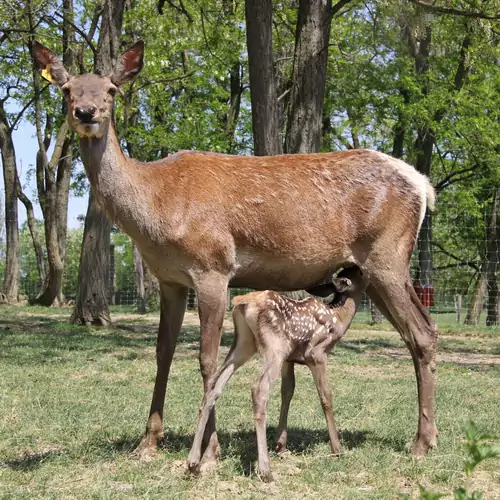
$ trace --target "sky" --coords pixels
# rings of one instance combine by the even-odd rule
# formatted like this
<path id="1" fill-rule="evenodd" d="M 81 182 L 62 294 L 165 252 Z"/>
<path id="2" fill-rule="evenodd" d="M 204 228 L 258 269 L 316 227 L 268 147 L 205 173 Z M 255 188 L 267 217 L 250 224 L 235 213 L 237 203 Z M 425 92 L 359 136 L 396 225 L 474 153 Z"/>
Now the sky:
<path id="1" fill-rule="evenodd" d="M 36 153 L 38 149 L 38 143 L 36 137 L 36 131 L 34 126 L 28 122 L 22 121 L 14 132 L 13 136 L 19 176 L 25 193 L 31 200 L 34 205 L 35 214 L 38 219 L 42 220 L 42 214 L 36 193 L 36 181 L 34 175 L 27 176 L 29 170 L 34 168 Z M 75 228 L 81 227 L 78 216 L 86 214 L 88 202 L 88 195 L 81 197 L 75 197 L 70 194 L 68 209 L 68 228 Z M 24 205 L 18 201 L 19 213 L 19 224 L 21 225 L 26 219 L 26 211 Z M 4 189 L 3 176 L 3 167 L 0 171 L 0 188 L 3 196 Z"/>

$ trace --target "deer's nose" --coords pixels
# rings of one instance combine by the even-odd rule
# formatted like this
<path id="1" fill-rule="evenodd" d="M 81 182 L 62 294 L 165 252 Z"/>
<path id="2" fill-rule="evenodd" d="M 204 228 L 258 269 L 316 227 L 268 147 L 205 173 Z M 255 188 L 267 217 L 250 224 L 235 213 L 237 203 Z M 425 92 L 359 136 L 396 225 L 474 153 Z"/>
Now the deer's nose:
<path id="1" fill-rule="evenodd" d="M 75 117 L 78 118 L 81 122 L 86 123 L 92 122 L 94 117 L 97 110 L 96 106 L 90 105 L 89 106 L 81 107 L 76 107 L 75 110 Z"/>

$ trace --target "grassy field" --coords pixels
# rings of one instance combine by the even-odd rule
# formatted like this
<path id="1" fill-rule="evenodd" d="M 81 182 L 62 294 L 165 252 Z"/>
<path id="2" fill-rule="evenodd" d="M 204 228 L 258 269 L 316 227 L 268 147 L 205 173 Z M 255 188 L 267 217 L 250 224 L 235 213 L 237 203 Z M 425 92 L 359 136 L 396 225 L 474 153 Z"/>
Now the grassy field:
<path id="1" fill-rule="evenodd" d="M 252 472 L 257 458 L 251 408 L 250 387 L 259 370 L 256 358 L 237 373 L 218 404 L 218 425 L 222 456 L 218 470 L 197 479 L 186 477 L 184 466 L 193 435 L 202 389 L 198 365 L 198 328 L 195 316 L 188 313 L 175 357 L 167 393 L 165 441 L 155 461 L 146 464 L 136 460 L 130 454 L 143 433 L 153 387 L 156 317 L 114 313 L 114 328 L 100 329 L 67 326 L 68 311 L 1 307 L 0 312 L 0 498 L 204 498 L 344 498 L 417 498 L 419 485 L 450 495 L 455 486 L 484 490 L 484 499 L 500 498 L 500 459 L 485 461 L 466 481 L 463 465 L 466 455 L 463 443 L 465 425 L 471 417 L 481 430 L 500 437 L 500 336 L 487 331 L 449 331 L 439 339 L 438 404 L 439 447 L 422 460 L 413 459 L 407 451 L 416 428 L 417 409 L 413 368 L 407 352 L 396 333 L 386 330 L 368 330 L 357 325 L 337 348 L 331 359 L 329 373 L 334 392 L 334 402 L 345 454 L 336 460 L 328 456 L 329 449 L 325 424 L 311 376 L 304 367 L 297 367 L 297 389 L 290 413 L 289 453 L 282 459 L 271 455 L 275 482 L 264 485 Z M 279 407 L 279 387 L 275 388 L 269 410 L 269 440 L 273 440 Z M 223 338 L 222 357 L 230 344 L 232 329 L 228 320 Z"/>

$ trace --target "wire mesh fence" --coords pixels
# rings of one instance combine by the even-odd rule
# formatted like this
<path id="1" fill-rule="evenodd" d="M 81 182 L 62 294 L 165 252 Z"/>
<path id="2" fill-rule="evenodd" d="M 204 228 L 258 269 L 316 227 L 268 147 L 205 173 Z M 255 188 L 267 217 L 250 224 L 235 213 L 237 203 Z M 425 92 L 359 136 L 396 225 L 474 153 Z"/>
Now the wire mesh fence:
<path id="1" fill-rule="evenodd" d="M 500 196 L 498 190 L 484 190 L 467 192 L 450 189 L 438 197 L 437 210 L 428 219 L 416 245 L 411 262 L 411 274 L 414 287 L 423 304 L 428 308 L 438 324 L 465 324 L 485 326 L 493 326 L 499 323 L 499 300 L 497 274 L 500 258 L 499 252 L 500 232 L 497 217 Z M 113 232 L 109 263 L 110 267 L 109 300 L 112 305 L 125 307 L 138 312 L 159 312 L 159 286 L 141 259 L 129 238 L 122 233 Z M 33 299 L 40 293 L 40 281 L 37 275 L 36 259 L 30 244 L 27 228 L 23 227 L 21 231 L 21 250 L 20 293 L 26 299 Z M 75 296 L 78 276 L 78 259 L 80 250 L 82 229 L 69 230 L 63 286 L 63 294 L 70 305 Z M 380 322 L 380 317 L 368 297 L 364 297 L 355 320 L 366 323 Z M 228 305 L 233 296 L 250 291 L 246 289 L 229 289 L 228 294 Z M 191 290 L 187 308 L 196 308 L 196 297 Z"/>

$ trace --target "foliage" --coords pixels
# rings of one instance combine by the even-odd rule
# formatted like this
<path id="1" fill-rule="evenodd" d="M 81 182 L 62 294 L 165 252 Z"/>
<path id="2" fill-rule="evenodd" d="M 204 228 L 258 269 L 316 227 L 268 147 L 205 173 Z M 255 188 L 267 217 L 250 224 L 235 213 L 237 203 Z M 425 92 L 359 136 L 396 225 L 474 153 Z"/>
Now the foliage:
<path id="1" fill-rule="evenodd" d="M 21 260 L 21 282 L 20 293 L 32 299 L 36 298 L 40 289 L 39 277 L 36 264 L 36 258 L 27 224 L 23 222 L 20 232 Z M 75 296 L 81 245 L 83 234 L 83 228 L 68 229 L 65 265 L 63 280 L 63 294 L 66 299 L 71 299 Z M 42 237 L 44 232 L 43 221 L 36 221 Z"/>
<path id="2" fill-rule="evenodd" d="M 456 294 L 468 295 L 486 256 L 487 227 L 492 205 L 491 190 L 500 185 L 500 115 L 500 73 L 495 70 L 500 56 L 500 36 L 492 20 L 432 13 L 409 2 L 383 1 L 350 2 L 333 18 L 330 42 L 322 150 L 329 151 L 361 146 L 393 153 L 398 127 L 404 131 L 401 158 L 414 164 L 419 153 L 416 144 L 418 131 L 429 130 L 435 135 L 430 177 L 438 190 L 438 206 L 433 221 L 434 286 L 439 293 L 452 281 L 453 289 L 440 303 L 449 310 Z M 139 78 L 118 97 L 115 117 L 124 148 L 135 158 L 152 161 L 185 148 L 244 154 L 251 153 L 252 146 L 243 0 L 189 0 L 163 3 L 159 14 L 157 0 L 127 2 L 121 43 L 124 48 L 140 37 L 146 41 L 145 67 Z M 35 23 L 30 27 L 28 10 L 21 1 L 0 2 L 0 16 L 6 20 L 0 32 L 0 98 L 7 100 L 10 121 L 22 119 L 35 123 L 31 62 L 27 48 L 31 37 L 35 37 L 61 55 L 62 49 L 60 0 L 36 0 L 29 3 Z M 297 1 L 274 2 L 273 35 L 278 92 L 284 117 L 294 49 Z M 73 71 L 92 70 L 94 55 L 88 43 L 96 44 L 98 29 L 91 40 L 84 39 L 100 3 L 96 0 L 75 0 L 76 43 L 70 48 L 82 56 Z M 52 133 L 53 137 L 62 122 L 60 90 L 42 83 L 42 124 L 50 113 L 56 117 Z M 117 244 L 117 288 L 131 294 L 131 254 L 124 240 Z M 432 32 L 427 71 L 417 72 L 413 43 L 420 44 L 428 29 Z M 76 144 L 71 188 L 74 194 L 83 195 L 89 188 L 79 163 Z M 238 89 L 241 100 L 235 131 L 228 129 L 235 70 L 239 78 Z M 500 11 L 500 1 L 492 0 L 488 9 Z M 21 179 L 23 185 L 33 186 L 36 177 Z M 68 282 L 64 291 L 69 297 L 74 284 Z M 465 78 L 457 88 L 457 76 L 462 71 Z"/>
<path id="3" fill-rule="evenodd" d="M 491 458 L 500 457 L 500 444 L 490 444 L 491 437 L 485 434 L 479 433 L 476 424 L 470 420 L 466 429 L 466 442 L 465 446 L 469 455 L 465 463 L 465 471 L 466 477 L 470 476 L 478 465 L 485 460 Z M 483 493 L 479 491 L 469 493 L 466 488 L 462 487 L 454 488 L 454 500 L 481 500 L 483 497 Z M 437 500 L 443 497 L 443 494 L 432 492 L 420 485 L 420 500 Z"/>

